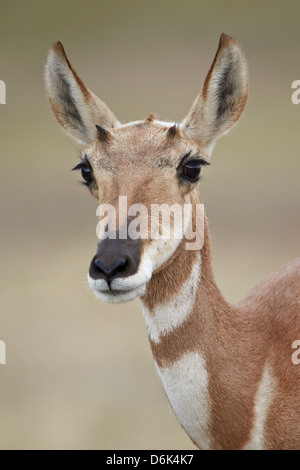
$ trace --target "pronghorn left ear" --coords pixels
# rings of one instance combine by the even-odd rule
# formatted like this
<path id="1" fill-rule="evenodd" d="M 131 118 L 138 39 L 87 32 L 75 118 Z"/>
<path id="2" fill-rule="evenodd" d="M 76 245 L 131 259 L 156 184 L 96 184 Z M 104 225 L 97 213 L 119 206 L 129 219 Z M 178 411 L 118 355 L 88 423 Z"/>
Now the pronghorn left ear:
<path id="1" fill-rule="evenodd" d="M 222 34 L 220 38 L 219 45 L 216 55 L 203 85 L 201 92 L 194 102 L 187 116 L 184 120 L 181 126 L 191 138 L 205 146 L 212 147 L 215 139 L 231 128 L 237 121 L 241 115 L 246 103 L 248 92 L 248 78 L 247 65 L 242 53 L 237 43 L 229 36 Z"/>
<path id="2" fill-rule="evenodd" d="M 118 126 L 119 122 L 106 105 L 89 90 L 78 76 L 68 60 L 62 44 L 57 41 L 50 50 L 45 70 L 45 79 L 48 96 L 52 109 L 58 121 L 68 134 L 82 143 L 86 144 L 90 143 L 97 138 L 97 132 L 95 125 L 108 129 Z"/>

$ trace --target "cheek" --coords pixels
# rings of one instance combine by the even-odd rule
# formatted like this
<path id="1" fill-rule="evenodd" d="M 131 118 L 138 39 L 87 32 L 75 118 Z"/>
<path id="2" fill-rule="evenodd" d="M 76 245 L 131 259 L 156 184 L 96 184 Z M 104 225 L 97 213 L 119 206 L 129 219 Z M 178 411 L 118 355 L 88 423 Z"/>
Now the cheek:
<path id="1" fill-rule="evenodd" d="M 97 198 L 100 204 L 109 204 L 117 206 L 118 201 L 118 197 L 117 193 L 118 183 L 116 179 L 111 177 L 110 175 L 99 174 L 95 176 L 97 188 L 96 189 Z"/>
<path id="2" fill-rule="evenodd" d="M 158 270 L 175 252 L 182 240 L 178 239 L 171 238 L 168 240 L 161 239 L 155 240 L 151 240 L 145 247 L 143 255 L 143 259 L 148 261 L 152 266 L 152 271 L 154 272 Z"/>
<path id="3" fill-rule="evenodd" d="M 192 210 L 189 196 L 185 198 L 185 205 L 176 203 L 170 204 L 152 205 L 151 212 L 151 216 L 149 220 L 149 227 L 150 239 L 146 241 L 144 249 L 144 256 L 150 260 L 154 271 L 160 268 L 175 252 L 182 241 L 186 232 L 186 228 L 190 221 Z"/>
<path id="4" fill-rule="evenodd" d="M 160 204 L 153 204 L 151 207 L 151 214 L 149 218 L 149 226 L 150 240 L 145 240 L 144 251 L 144 255 L 151 261 L 154 271 L 158 269 L 173 255 L 184 238 L 188 231 L 194 218 L 194 212 L 193 208 L 195 204 L 200 203 L 198 188 L 194 186 L 194 188 L 185 194 L 177 195 L 177 203 L 169 197 L 169 202 Z"/>

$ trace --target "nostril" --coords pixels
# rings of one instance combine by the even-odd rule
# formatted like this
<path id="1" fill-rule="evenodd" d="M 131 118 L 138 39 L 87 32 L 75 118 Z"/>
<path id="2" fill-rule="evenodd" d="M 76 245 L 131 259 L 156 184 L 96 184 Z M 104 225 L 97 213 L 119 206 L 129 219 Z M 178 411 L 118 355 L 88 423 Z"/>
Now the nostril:
<path id="1" fill-rule="evenodd" d="M 107 267 L 107 265 L 99 259 L 95 259 L 94 262 L 94 263 L 100 272 L 105 273 L 103 274 L 108 274 L 109 272 L 109 267 Z"/>
<path id="2" fill-rule="evenodd" d="M 127 259 L 121 259 L 117 260 L 118 262 L 117 267 L 116 265 L 117 272 L 122 272 L 126 269 L 128 262 L 127 264 Z"/>
<path id="3" fill-rule="evenodd" d="M 107 279 L 110 279 L 117 274 L 124 271 L 126 269 L 127 263 L 127 259 L 123 258 L 119 258 L 109 265 L 108 265 L 101 260 L 97 258 L 93 261 L 97 269 L 103 274 L 104 274 Z"/>

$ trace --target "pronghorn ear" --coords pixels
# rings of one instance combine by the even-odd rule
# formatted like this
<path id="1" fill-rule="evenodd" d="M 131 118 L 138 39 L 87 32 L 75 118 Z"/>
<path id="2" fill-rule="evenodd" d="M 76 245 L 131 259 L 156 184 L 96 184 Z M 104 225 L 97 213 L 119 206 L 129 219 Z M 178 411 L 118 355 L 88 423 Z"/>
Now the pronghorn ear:
<path id="1" fill-rule="evenodd" d="M 45 70 L 45 79 L 48 96 L 52 109 L 58 121 L 68 134 L 82 143 L 87 144 L 96 139 L 97 135 L 96 124 L 106 129 L 116 127 L 119 123 L 114 115 L 105 104 L 90 91 L 80 79 L 71 65 L 67 57 L 62 44 L 58 42 L 53 45 L 50 51 L 48 57 Z"/>
<path id="2" fill-rule="evenodd" d="M 192 138 L 198 142 L 211 148 L 216 138 L 231 128 L 237 121 L 242 113 L 246 103 L 248 92 L 248 78 L 247 65 L 242 53 L 237 43 L 229 36 L 222 34 L 220 38 L 219 45 L 216 55 L 204 83 L 200 93 L 194 102 L 187 116 L 183 121 L 182 126 L 187 133 Z"/>

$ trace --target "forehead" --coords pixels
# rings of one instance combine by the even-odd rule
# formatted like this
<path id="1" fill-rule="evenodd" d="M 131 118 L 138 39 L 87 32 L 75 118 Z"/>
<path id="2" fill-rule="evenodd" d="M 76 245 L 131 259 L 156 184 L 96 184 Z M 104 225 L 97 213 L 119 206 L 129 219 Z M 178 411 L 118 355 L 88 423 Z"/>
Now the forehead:
<path id="1" fill-rule="evenodd" d="M 148 120 L 142 121 L 138 121 L 123 125 L 109 131 L 110 135 L 108 142 L 93 142 L 85 151 L 92 164 L 103 166 L 110 166 L 110 164 L 122 164 L 123 161 L 127 165 L 138 162 L 148 166 L 162 166 L 173 165 L 180 161 L 181 157 L 188 152 L 194 154 L 198 153 L 198 149 L 195 143 L 187 137 L 183 130 L 177 126 L 177 131 L 175 135 L 169 135 L 168 130 L 176 123 L 170 123 L 157 120 Z"/>

